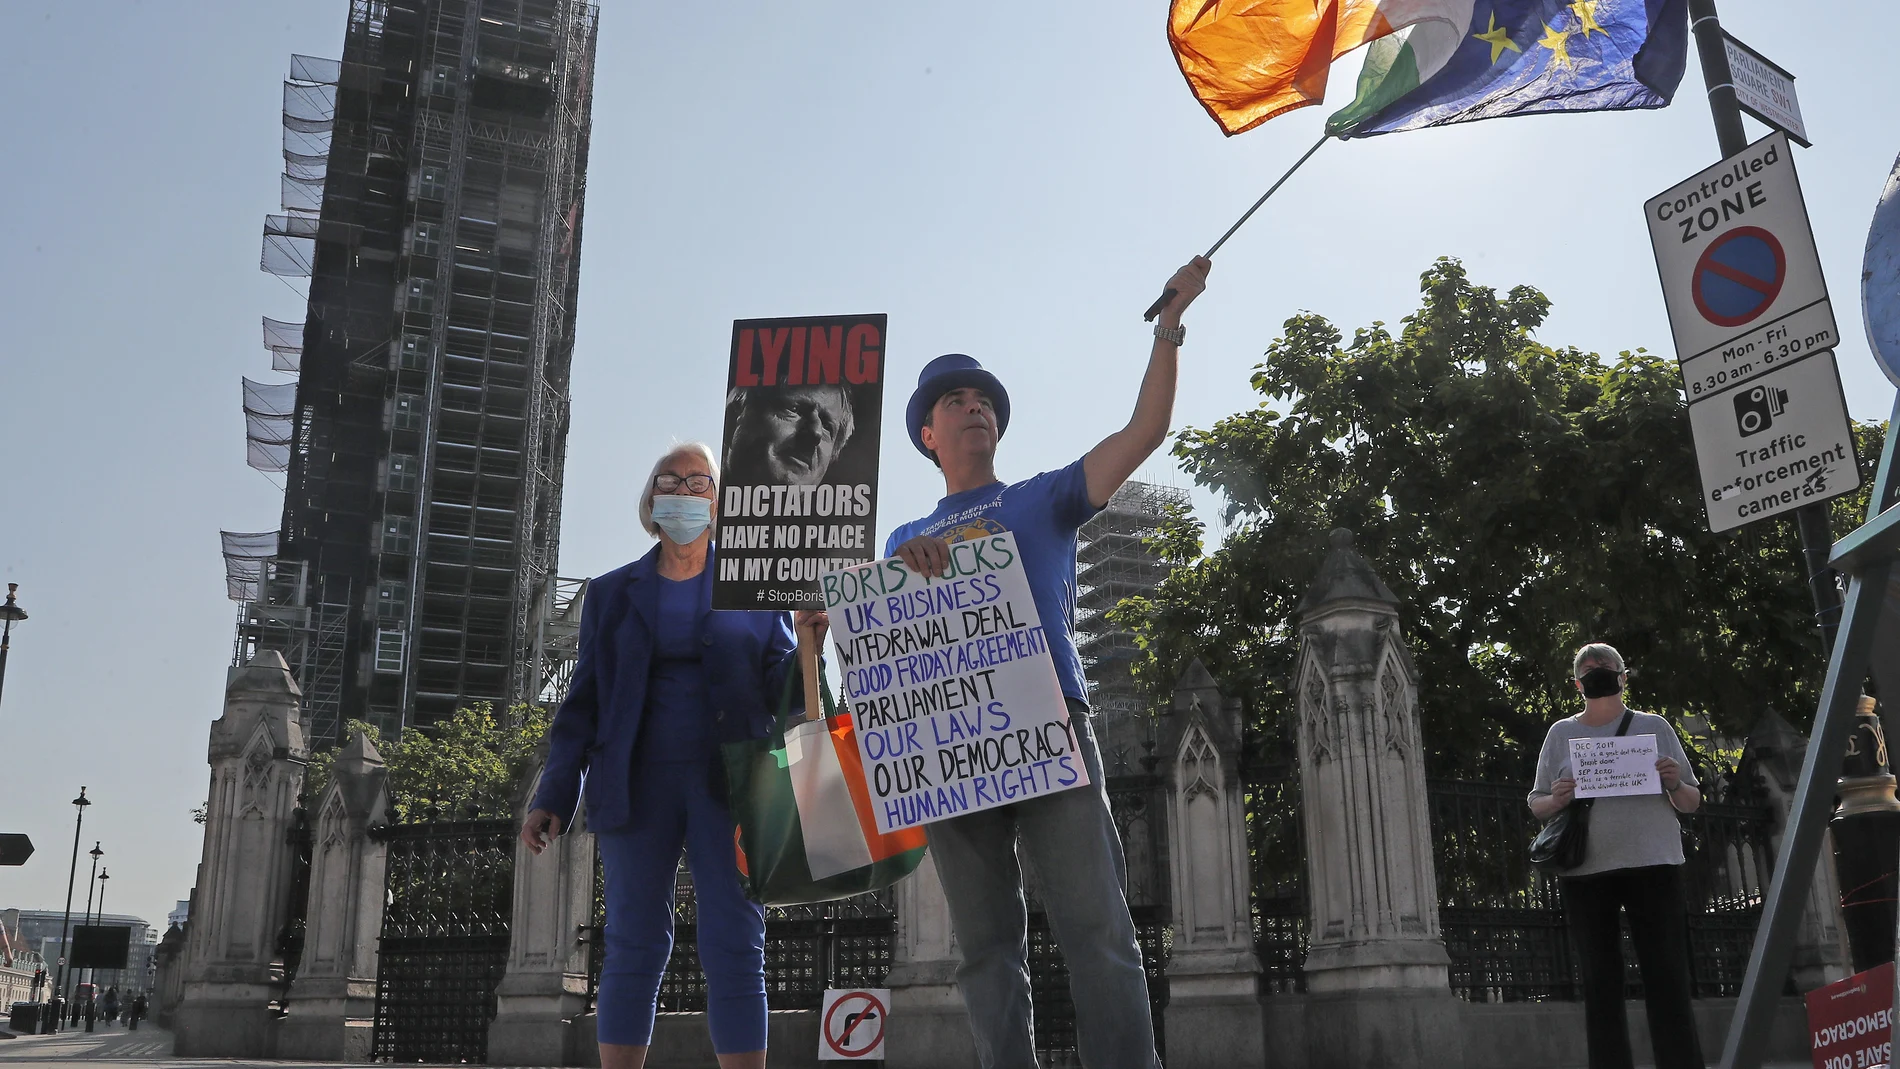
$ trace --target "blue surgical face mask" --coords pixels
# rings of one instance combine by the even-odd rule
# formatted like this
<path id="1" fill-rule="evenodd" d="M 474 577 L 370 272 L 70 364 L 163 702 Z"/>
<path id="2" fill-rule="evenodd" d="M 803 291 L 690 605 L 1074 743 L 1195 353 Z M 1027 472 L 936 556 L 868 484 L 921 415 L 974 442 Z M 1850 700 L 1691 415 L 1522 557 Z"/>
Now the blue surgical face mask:
<path id="1" fill-rule="evenodd" d="M 653 520 L 671 542 L 680 545 L 690 544 L 705 532 L 712 522 L 712 503 L 708 498 L 673 494 L 656 494 L 652 501 L 651 513 Z"/>

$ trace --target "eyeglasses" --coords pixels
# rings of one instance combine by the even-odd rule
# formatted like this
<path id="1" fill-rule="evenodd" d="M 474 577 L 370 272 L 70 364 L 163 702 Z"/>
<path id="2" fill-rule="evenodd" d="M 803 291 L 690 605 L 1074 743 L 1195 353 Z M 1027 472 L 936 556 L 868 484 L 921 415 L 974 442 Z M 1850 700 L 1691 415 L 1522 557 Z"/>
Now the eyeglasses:
<path id="1" fill-rule="evenodd" d="M 715 482 L 710 475 L 699 474 L 681 476 L 671 473 L 661 473 L 654 478 L 654 488 L 661 493 L 676 493 L 683 484 L 690 493 L 702 494 L 711 490 Z"/>

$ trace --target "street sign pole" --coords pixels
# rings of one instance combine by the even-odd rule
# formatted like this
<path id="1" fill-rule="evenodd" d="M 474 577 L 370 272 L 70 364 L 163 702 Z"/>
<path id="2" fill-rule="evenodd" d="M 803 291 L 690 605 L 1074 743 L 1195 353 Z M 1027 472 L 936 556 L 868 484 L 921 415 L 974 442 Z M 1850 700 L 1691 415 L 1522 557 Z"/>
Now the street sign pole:
<path id="1" fill-rule="evenodd" d="M 1895 454 L 1900 441 L 1900 402 L 1897 398 L 1868 510 L 1868 523 L 1842 542 L 1833 559 L 1851 575 L 1841 641 L 1834 643 L 1814 727 L 1794 795 L 1784 837 L 1719 1065 L 1724 1069 L 1760 1069 L 1777 1002 L 1786 981 L 1796 933 L 1833 811 L 1836 784 L 1866 675 L 1871 666 L 1875 630 L 1896 562 L 1900 512 L 1892 504 L 1900 493 L 1900 467 Z"/>
<path id="2" fill-rule="evenodd" d="M 1892 553 L 1853 570 L 1845 606 L 1828 560 L 1834 543 L 1825 503 L 1814 503 L 1793 512 L 1828 667 L 1821 700 L 1762 917 L 1719 1065 L 1726 1069 L 1759 1069 L 1775 1006 L 1789 968 L 1794 937 L 1833 808 L 1834 788 L 1872 654 L 1872 639 L 1892 568 Z M 1749 146 L 1724 37 L 1713 0 L 1689 0 L 1688 8 L 1720 150 L 1725 159 L 1741 153 Z M 1880 513 L 1897 489 L 1894 453 L 1900 427 L 1900 405 L 1898 401 L 1870 502 L 1869 521 Z M 1845 614 L 1847 642 L 1836 641 Z"/>
<path id="3" fill-rule="evenodd" d="M 1688 8 L 1721 155 L 1726 158 L 1739 154 L 1749 146 L 1729 62 L 1725 37 L 1718 21 L 1714 0 L 1689 0 Z M 1824 655 L 1832 649 L 1842 611 L 1841 594 L 1827 560 L 1833 540 L 1826 504 L 1810 504 L 1793 511 L 1817 622 L 1822 633 Z"/>

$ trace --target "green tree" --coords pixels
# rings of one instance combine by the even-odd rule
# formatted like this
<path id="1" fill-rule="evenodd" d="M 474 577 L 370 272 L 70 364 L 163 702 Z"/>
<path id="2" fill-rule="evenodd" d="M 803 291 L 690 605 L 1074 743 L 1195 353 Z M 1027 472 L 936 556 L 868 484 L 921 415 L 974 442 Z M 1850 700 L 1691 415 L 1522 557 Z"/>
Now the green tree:
<path id="1" fill-rule="evenodd" d="M 406 731 L 395 741 L 385 741 L 373 725 L 351 719 L 346 726 L 345 740 L 364 732 L 381 753 L 388 766 L 393 822 L 420 819 L 431 806 L 449 817 L 477 816 L 484 817 L 512 816 L 514 796 L 552 719 L 542 707 L 522 704 L 512 707 L 505 718 L 497 718 L 489 701 L 458 709 L 452 717 L 426 727 Z M 330 780 L 338 750 L 330 750 L 314 756 L 305 770 L 304 803 L 313 808 Z"/>
<path id="2" fill-rule="evenodd" d="M 1823 664 L 1792 523 L 1770 520 L 1717 536 L 1706 530 L 1695 457 L 1675 364 L 1640 349 L 1614 360 L 1533 340 L 1551 302 L 1528 285 L 1503 294 L 1470 282 L 1460 262 L 1442 258 L 1421 276 L 1422 306 L 1393 332 L 1378 321 L 1346 338 L 1321 316 L 1296 314 L 1251 377 L 1259 405 L 1178 437 L 1174 453 L 1199 483 L 1223 495 L 1230 532 L 1217 552 L 1202 554 L 1202 525 L 1185 515 L 1168 523 L 1155 543 L 1175 569 L 1150 599 L 1131 599 L 1115 611 L 1143 645 L 1136 677 L 1157 694 L 1195 656 L 1231 691 L 1249 696 L 1255 728 L 1284 743 L 1297 641 L 1296 605 L 1326 553 L 1328 530 L 1342 526 L 1402 601 L 1401 617 L 1422 676 L 1420 699 L 1432 774 L 1522 777 L 1552 720 L 1574 709 L 1569 653 L 1586 640 L 1611 641 L 1636 665 L 1632 704 L 1672 715 L 1703 713 L 1720 731 L 1743 734 L 1770 703 L 1797 721 L 1811 709 Z M 1836 530 L 1847 530 L 1850 510 L 1864 507 L 1865 493 L 1837 502 Z"/>

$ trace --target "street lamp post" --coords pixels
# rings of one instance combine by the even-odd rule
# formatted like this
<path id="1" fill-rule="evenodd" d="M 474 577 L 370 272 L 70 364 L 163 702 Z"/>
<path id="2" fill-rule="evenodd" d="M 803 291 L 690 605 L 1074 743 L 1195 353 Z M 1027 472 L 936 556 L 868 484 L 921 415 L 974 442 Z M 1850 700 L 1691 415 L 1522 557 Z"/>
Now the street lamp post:
<path id="1" fill-rule="evenodd" d="M 79 796 L 71 802 L 77 809 L 75 836 L 69 873 L 69 884 L 62 924 L 58 973 L 53 989 L 54 1003 L 58 1003 L 64 991 L 67 962 L 70 957 L 67 941 L 70 924 L 70 910 L 76 878 L 76 867 L 85 807 L 92 804 L 86 797 L 86 787 L 82 786 Z M 64 1006 L 60 1006 L 61 1013 L 55 1013 L 51 1031 L 57 1032 Z"/>
<path id="2" fill-rule="evenodd" d="M 8 583 L 8 591 L 3 605 L 0 605 L 0 690 L 3 690 L 7 657 L 10 644 L 10 633 L 12 624 L 17 621 L 22 621 L 28 618 L 27 613 L 18 607 L 16 601 L 17 583 Z"/>
<path id="3" fill-rule="evenodd" d="M 102 867 L 98 876 L 98 905 L 95 923 L 102 925 L 105 915 L 105 894 L 107 886 L 106 881 L 110 878 L 107 870 Z M 95 968 L 92 977 L 96 985 L 97 978 Z"/>
<path id="4" fill-rule="evenodd" d="M 92 870 L 89 878 L 88 895 L 85 918 L 86 925 L 91 927 L 94 888 L 97 880 L 99 859 L 103 854 L 99 841 L 95 841 L 95 847 L 87 853 L 92 859 Z M 75 983 L 79 982 L 75 973 Z M 87 969 L 88 975 L 93 970 Z"/>

